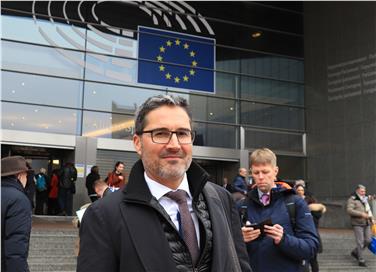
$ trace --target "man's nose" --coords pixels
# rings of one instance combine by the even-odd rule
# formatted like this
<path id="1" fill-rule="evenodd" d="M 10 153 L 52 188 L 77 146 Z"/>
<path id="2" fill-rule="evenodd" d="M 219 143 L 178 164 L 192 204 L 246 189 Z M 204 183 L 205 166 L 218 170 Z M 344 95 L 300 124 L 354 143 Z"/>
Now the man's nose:
<path id="1" fill-rule="evenodd" d="M 170 140 L 167 145 L 170 147 L 180 147 L 180 144 L 177 137 L 176 133 L 173 133 Z"/>

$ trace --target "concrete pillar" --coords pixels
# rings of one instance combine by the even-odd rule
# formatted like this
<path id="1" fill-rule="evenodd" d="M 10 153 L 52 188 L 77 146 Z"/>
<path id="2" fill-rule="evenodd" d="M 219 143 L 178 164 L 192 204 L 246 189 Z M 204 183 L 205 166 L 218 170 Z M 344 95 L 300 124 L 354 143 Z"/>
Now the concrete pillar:
<path id="1" fill-rule="evenodd" d="M 84 204 L 90 202 L 90 198 L 88 197 L 87 190 L 85 185 L 86 177 L 90 172 L 90 167 L 96 164 L 97 154 L 97 138 L 92 138 L 77 136 L 76 139 L 75 160 L 75 164 L 78 173 L 78 177 L 76 183 L 76 192 L 73 198 L 73 214 L 77 210 Z"/>

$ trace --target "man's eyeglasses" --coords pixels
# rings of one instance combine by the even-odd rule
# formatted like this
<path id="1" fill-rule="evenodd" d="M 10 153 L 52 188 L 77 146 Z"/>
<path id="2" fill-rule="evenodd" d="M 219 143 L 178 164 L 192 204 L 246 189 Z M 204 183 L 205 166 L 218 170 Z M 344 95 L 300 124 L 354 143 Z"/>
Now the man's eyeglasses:
<path id="1" fill-rule="evenodd" d="M 151 138 L 154 143 L 161 144 L 165 144 L 169 143 L 171 139 L 173 134 L 176 134 L 179 144 L 192 144 L 194 140 L 195 135 L 194 132 L 186 129 L 182 129 L 174 131 L 172 131 L 165 129 L 153 129 L 155 130 L 142 131 L 141 133 L 137 133 L 140 135 L 145 133 L 149 133 L 151 134 Z"/>

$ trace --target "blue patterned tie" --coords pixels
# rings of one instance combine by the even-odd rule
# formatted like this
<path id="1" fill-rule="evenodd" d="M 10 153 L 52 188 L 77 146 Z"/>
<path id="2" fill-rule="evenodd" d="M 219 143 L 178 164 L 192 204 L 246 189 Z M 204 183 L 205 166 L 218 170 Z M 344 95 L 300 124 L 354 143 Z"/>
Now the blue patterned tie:
<path id="1" fill-rule="evenodd" d="M 172 191 L 166 194 L 167 197 L 175 201 L 178 205 L 179 210 L 180 214 L 182 231 L 184 240 L 189 250 L 190 254 L 192 258 L 193 266 L 197 263 L 199 256 L 200 252 L 199 251 L 197 238 L 194 224 L 188 207 L 187 200 L 187 195 L 185 191 L 181 190 L 176 190 L 178 191 L 172 192 Z"/>

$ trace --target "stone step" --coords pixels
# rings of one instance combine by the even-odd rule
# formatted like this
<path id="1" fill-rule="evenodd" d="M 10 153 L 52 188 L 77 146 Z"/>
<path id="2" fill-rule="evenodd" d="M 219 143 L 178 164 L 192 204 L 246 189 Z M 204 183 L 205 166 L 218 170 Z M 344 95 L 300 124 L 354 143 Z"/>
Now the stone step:
<path id="1" fill-rule="evenodd" d="M 76 263 L 63 263 L 55 264 L 35 263 L 29 263 L 29 266 L 30 272 L 36 272 L 45 271 L 45 272 L 49 271 L 53 272 L 52 271 L 58 272 L 56 271 L 76 271 Z"/>
<path id="2" fill-rule="evenodd" d="M 73 264 L 76 263 L 77 259 L 78 258 L 71 254 L 69 255 L 65 255 L 61 256 L 57 255 L 41 256 L 29 256 L 28 261 L 29 264 L 41 264 L 39 263 L 48 264 L 52 264 L 69 263 Z"/>

